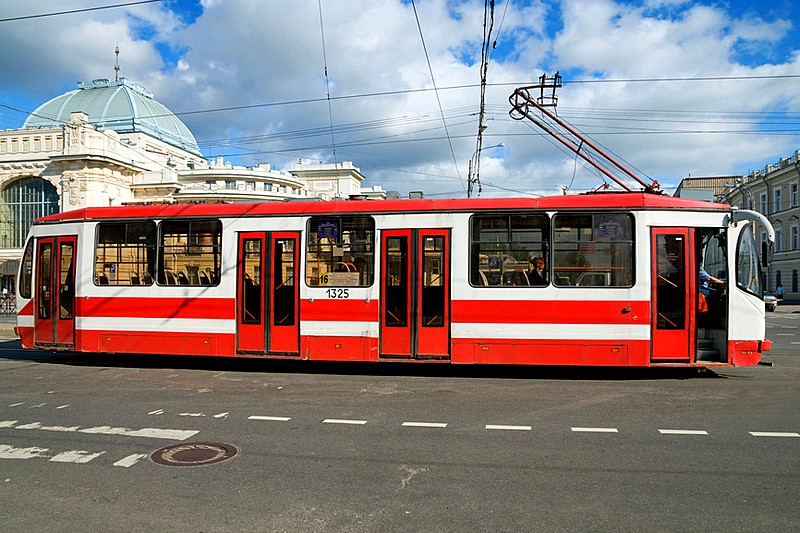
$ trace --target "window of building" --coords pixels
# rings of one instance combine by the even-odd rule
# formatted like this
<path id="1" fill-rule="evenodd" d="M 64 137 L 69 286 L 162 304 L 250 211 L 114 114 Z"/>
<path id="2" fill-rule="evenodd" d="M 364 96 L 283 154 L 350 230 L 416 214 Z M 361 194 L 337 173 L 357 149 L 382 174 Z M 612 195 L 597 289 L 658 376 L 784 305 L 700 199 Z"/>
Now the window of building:
<path id="1" fill-rule="evenodd" d="M 792 274 L 792 292 L 795 292 L 794 293 L 798 292 L 798 271 L 793 269 Z"/>
<path id="2" fill-rule="evenodd" d="M 232 180 L 226 180 L 225 183 L 225 189 L 230 190 L 235 190 L 236 188 L 236 182 Z"/>
<path id="3" fill-rule="evenodd" d="M 221 245 L 222 225 L 219 220 L 171 220 L 161 222 L 158 256 L 158 285 L 218 285 L 221 269 Z"/>
<path id="4" fill-rule="evenodd" d="M 797 183 L 793 183 L 790 187 L 790 196 L 791 206 L 789 207 L 798 207 L 798 185 Z"/>
<path id="5" fill-rule="evenodd" d="M 790 227 L 790 240 L 791 250 L 798 250 L 798 225 L 794 225 Z"/>
<path id="6" fill-rule="evenodd" d="M 765 215 L 769 214 L 767 211 L 767 197 L 766 193 L 762 193 L 761 195 L 760 193 L 760 212 Z"/>
<path id="7" fill-rule="evenodd" d="M 0 193 L 0 248 L 22 248 L 32 224 L 38 218 L 59 212 L 59 197 L 56 189 L 49 181 L 35 177 L 30 177 L 15 181 L 3 189 Z"/>
<path id="8" fill-rule="evenodd" d="M 96 285 L 152 285 L 155 260 L 156 225 L 152 222 L 128 222 L 126 223 L 100 223 L 97 227 L 97 235 L 95 251 L 95 268 L 94 281 Z"/>
<path id="9" fill-rule="evenodd" d="M 633 217 L 628 214 L 601 213 L 603 214 L 559 214 L 554 217 L 553 268 L 553 284 L 561 286 L 595 286 L 628 287 L 634 284 L 634 266 Z"/>
<path id="10" fill-rule="evenodd" d="M 782 210 L 782 189 L 778 186 L 774 191 L 774 212 L 778 212 Z"/>
<path id="11" fill-rule="evenodd" d="M 548 250 L 549 252 L 549 218 L 543 214 L 506 214 L 502 215 L 476 215 L 471 219 L 470 283 L 476 286 L 547 286 L 550 280 Z M 543 265 L 543 269 L 536 270 L 536 263 Z"/>
<path id="12" fill-rule="evenodd" d="M 374 278 L 375 223 L 371 217 L 362 216 L 344 217 L 326 217 L 313 217 L 308 224 L 308 231 L 306 265 L 306 283 L 311 286 L 354 287 L 372 285 Z"/>
<path id="13" fill-rule="evenodd" d="M 776 229 L 775 232 L 775 240 L 774 251 L 777 252 L 781 252 L 782 250 L 782 230 L 780 229 Z"/>

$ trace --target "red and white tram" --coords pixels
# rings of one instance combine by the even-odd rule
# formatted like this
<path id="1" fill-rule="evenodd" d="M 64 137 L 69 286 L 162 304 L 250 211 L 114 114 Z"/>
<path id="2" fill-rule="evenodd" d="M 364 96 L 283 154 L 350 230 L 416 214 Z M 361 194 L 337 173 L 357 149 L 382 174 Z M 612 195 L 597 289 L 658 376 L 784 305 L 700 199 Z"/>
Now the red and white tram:
<path id="1" fill-rule="evenodd" d="M 765 313 L 757 236 L 771 242 L 773 229 L 762 215 L 724 205 L 640 192 L 626 192 L 520 199 L 343 201 L 212 205 L 160 205 L 80 209 L 42 218 L 33 225 L 20 267 L 17 291 L 17 331 L 24 347 L 89 352 L 264 357 L 349 361 L 437 361 L 459 363 L 632 366 L 683 365 L 755 365 L 771 343 L 765 339 Z M 701 269 L 727 283 L 714 287 L 697 276 Z M 539 278 L 532 275 L 532 264 L 544 262 Z"/>

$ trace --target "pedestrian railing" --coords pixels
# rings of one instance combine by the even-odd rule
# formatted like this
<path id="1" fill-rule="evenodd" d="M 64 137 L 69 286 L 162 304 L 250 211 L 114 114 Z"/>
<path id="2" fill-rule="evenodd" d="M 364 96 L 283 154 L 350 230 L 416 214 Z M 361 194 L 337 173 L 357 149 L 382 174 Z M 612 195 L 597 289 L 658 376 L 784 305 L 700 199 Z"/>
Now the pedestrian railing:
<path id="1" fill-rule="evenodd" d="M 0 315 L 14 315 L 16 312 L 16 308 L 15 297 L 12 296 L 8 297 L 0 297 Z"/>

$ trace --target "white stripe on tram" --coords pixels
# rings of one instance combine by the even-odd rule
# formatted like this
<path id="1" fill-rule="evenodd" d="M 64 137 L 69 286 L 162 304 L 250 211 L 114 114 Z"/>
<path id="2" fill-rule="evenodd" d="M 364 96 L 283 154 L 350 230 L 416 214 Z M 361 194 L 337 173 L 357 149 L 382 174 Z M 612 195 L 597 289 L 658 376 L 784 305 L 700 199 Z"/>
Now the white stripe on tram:
<path id="1" fill-rule="evenodd" d="M 649 324 L 512 324 L 490 323 L 452 323 L 451 332 L 453 338 L 503 339 L 507 338 L 531 340 L 566 340 L 570 339 L 583 340 L 649 340 L 651 328 Z"/>
<path id="2" fill-rule="evenodd" d="M 189 318 L 149 318 L 127 317 L 85 317 L 78 316 L 75 320 L 75 328 L 81 330 L 128 332 L 137 332 L 148 333 L 156 335 L 160 333 L 180 333 L 235 334 L 236 328 L 236 320 Z"/>

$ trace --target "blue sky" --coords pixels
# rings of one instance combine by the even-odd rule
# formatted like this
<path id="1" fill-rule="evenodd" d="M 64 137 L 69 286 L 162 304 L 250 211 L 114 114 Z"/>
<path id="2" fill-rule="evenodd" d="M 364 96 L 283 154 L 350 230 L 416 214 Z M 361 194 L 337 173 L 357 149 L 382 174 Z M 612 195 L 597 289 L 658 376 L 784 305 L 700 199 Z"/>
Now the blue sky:
<path id="1" fill-rule="evenodd" d="M 368 177 L 367 185 L 380 185 L 389 190 L 423 190 L 429 195 L 464 196 L 468 162 L 475 150 L 479 108 L 480 54 L 483 38 L 484 1 L 402 0 L 169 0 L 105 9 L 95 9 L 134 0 L 4 0 L 0 23 L 0 46 L 15 53 L 0 56 L 0 128 L 17 128 L 39 104 L 76 87 L 76 82 L 114 76 L 114 47 L 120 46 L 121 75 L 146 87 L 191 128 L 207 158 L 221 155 L 237 164 L 250 165 L 268 161 L 280 169 L 300 160 L 308 162 L 352 161 Z M 496 2 L 486 96 L 484 146 L 505 145 L 481 152 L 483 196 L 554 194 L 570 183 L 574 193 L 599 186 L 601 180 L 529 123 L 510 120 L 508 97 L 515 87 L 530 84 L 543 73 L 561 72 L 565 84 L 559 91 L 558 114 L 646 175 L 671 188 L 686 176 L 736 175 L 760 168 L 800 150 L 800 14 L 788 0 L 719 2 L 568 0 L 554 1 Z M 70 14 L 37 16 L 79 10 Z"/>

